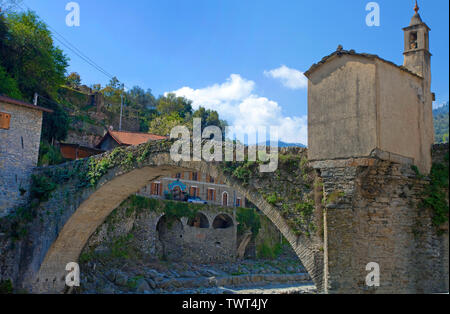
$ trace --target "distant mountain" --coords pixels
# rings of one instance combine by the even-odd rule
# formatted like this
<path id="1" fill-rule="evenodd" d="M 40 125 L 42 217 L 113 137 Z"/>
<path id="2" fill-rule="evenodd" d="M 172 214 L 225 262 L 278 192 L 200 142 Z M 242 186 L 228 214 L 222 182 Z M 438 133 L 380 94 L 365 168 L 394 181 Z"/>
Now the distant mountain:
<path id="1" fill-rule="evenodd" d="M 445 104 L 445 105 L 434 110 L 433 109 L 433 113 L 435 132 L 435 139 L 436 143 L 443 143 L 448 142 L 449 136 L 449 103 Z"/>
<path id="2" fill-rule="evenodd" d="M 306 146 L 300 143 L 287 143 L 282 141 L 278 141 L 278 145 L 275 146 L 280 148 L 291 147 L 297 147 L 306 148 Z M 266 144 L 266 146 L 270 146 L 270 141 L 267 141 Z M 259 145 L 263 144 L 264 143 L 260 143 Z"/>
<path id="3" fill-rule="evenodd" d="M 449 102 L 446 103 L 446 104 L 438 108 L 433 110 L 433 114 L 434 116 L 442 114 L 448 114 L 449 112 Z"/>

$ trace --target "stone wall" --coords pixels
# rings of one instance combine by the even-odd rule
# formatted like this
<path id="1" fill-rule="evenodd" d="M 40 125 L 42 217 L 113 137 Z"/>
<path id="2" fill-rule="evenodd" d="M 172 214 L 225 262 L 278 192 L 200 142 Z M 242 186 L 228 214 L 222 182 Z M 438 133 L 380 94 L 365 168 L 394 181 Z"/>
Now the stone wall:
<path id="1" fill-rule="evenodd" d="M 10 128 L 8 130 L 4 129 L 0 129 L 0 217 L 7 215 L 13 207 L 18 206 L 27 201 L 32 170 L 37 164 L 38 160 L 42 121 L 42 111 L 21 106 L 4 103 L 0 103 L 0 111 L 11 114 Z"/>
<path id="2" fill-rule="evenodd" d="M 425 293 L 448 292 L 448 230 L 441 236 L 432 222 L 433 213 L 420 205 L 423 198 L 424 186 L 428 184 L 427 179 L 418 175 L 410 166 L 372 159 L 346 161 L 332 161 L 316 164 L 323 180 L 326 206 L 325 215 L 325 286 L 329 293 Z M 366 265 L 372 262 L 378 263 L 380 267 L 380 287 L 369 288 L 366 284 Z"/>
<path id="3" fill-rule="evenodd" d="M 134 210 L 130 202 L 126 202 L 114 211 L 90 238 L 82 254 L 109 252 L 120 240 L 127 239 L 127 248 L 141 255 L 151 259 L 202 263 L 234 261 L 236 256 L 236 240 L 237 224 L 234 217 L 233 209 L 214 206 L 210 205 L 202 206 L 196 217 L 202 217 L 202 224 L 196 223 L 196 220 L 185 217 L 177 218 L 173 217 L 169 218 L 164 212 L 163 208 L 167 201 L 153 200 L 152 204 L 155 204 L 155 208 L 147 208 L 143 210 Z M 217 221 L 225 215 L 231 220 L 231 225 L 218 228 Z"/>

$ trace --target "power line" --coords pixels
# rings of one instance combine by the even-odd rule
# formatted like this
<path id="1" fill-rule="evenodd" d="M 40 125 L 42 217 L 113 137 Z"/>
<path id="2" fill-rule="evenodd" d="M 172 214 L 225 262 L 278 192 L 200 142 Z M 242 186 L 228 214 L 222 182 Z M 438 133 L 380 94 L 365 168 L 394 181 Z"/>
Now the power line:
<path id="1" fill-rule="evenodd" d="M 85 54 L 62 35 L 47 23 L 46 24 L 50 30 L 52 30 L 54 39 L 55 39 L 85 62 L 90 65 L 95 69 L 107 77 L 112 80 L 115 76 L 111 75 L 110 73 L 100 66 Z M 15 6 L 20 8 L 25 11 L 25 7 L 24 9 L 19 3 L 16 3 Z M 24 6 L 29 10 L 32 11 L 30 7 L 29 8 L 25 2 L 23 2 Z M 122 84 L 124 88 L 128 88 L 124 83 Z M 61 37 L 61 39 L 57 37 L 57 36 Z"/>
<path id="2" fill-rule="evenodd" d="M 49 29 L 53 31 L 53 38 L 55 39 L 85 62 L 90 65 L 95 69 L 107 77 L 112 80 L 112 79 L 117 78 L 108 72 L 91 59 L 85 54 L 62 35 L 47 23 L 45 23 Z M 121 100 L 122 98 L 121 105 L 121 120 L 122 118 L 122 111 L 125 104 L 123 100 L 124 96 L 122 91 Z M 54 104 L 59 105 L 60 104 L 43 96 L 39 95 L 38 96 Z M 14 7 L 18 7 L 24 11 L 26 10 L 18 3 L 14 3 Z M 30 7 L 23 1 L 24 6 L 29 10 L 32 11 Z M 123 82 L 122 84 L 123 88 L 129 89 Z M 36 48 L 33 43 L 32 45 Z M 57 37 L 61 37 L 61 39 Z M 39 49 L 36 50 L 39 51 Z"/>

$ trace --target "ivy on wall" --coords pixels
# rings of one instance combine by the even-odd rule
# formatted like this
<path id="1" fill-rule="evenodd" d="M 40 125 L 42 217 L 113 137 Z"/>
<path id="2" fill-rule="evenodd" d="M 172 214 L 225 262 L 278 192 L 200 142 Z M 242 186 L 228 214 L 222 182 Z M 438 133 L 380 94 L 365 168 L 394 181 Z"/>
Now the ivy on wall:
<path id="1" fill-rule="evenodd" d="M 430 184 L 426 188 L 424 192 L 424 198 L 420 205 L 422 207 L 430 209 L 433 211 L 433 216 L 432 220 L 434 225 L 437 227 L 444 225 L 449 219 L 448 188 L 449 190 L 449 154 L 448 151 L 444 159 L 444 163 L 437 163 L 433 164 L 429 177 L 430 179 Z"/>

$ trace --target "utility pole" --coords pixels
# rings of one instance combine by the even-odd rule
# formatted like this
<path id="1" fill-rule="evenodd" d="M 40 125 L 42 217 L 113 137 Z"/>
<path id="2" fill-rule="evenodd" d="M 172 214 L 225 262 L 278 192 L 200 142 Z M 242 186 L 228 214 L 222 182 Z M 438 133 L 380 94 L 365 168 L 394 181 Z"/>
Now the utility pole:
<path id="1" fill-rule="evenodd" d="M 119 127 L 119 131 L 122 131 L 122 123 L 123 107 L 123 92 L 121 95 L 121 105 L 120 120 Z"/>

